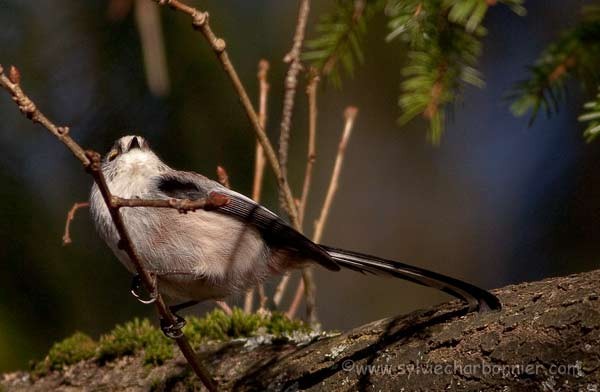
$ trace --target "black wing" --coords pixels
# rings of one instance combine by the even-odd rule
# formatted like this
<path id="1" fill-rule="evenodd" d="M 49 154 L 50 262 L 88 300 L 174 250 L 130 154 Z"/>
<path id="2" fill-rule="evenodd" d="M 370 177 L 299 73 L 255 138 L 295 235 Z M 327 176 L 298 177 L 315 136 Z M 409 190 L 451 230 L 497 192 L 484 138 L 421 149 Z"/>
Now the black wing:
<path id="1" fill-rule="evenodd" d="M 275 248 L 281 248 L 295 252 L 309 259 L 314 260 L 330 270 L 339 270 L 340 268 L 327 252 L 290 226 L 272 212 L 248 198 L 236 192 L 222 186 L 216 182 L 195 173 L 183 172 L 176 172 L 158 177 L 157 182 L 157 189 L 167 197 L 182 199 L 194 199 L 205 198 L 212 192 L 226 195 L 230 199 L 227 204 L 216 209 L 216 211 L 232 216 L 257 228 L 268 245 Z"/>

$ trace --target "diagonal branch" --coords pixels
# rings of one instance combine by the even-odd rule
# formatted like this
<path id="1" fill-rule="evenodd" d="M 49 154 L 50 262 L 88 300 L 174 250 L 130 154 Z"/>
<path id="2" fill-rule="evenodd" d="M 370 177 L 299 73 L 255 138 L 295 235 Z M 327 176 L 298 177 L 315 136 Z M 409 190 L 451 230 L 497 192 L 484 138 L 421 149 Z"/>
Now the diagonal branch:
<path id="1" fill-rule="evenodd" d="M 208 12 L 202 12 L 194 8 L 189 6 L 178 0 L 152 0 L 163 6 L 168 5 L 173 9 L 184 13 L 188 15 L 192 18 L 192 24 L 195 29 L 200 31 L 211 47 L 214 51 L 223 68 L 233 85 L 245 110 L 246 114 L 252 125 L 257 138 L 264 150 L 267 159 L 277 179 L 279 187 L 282 191 L 285 201 L 287 213 L 293 226 L 298 228 L 298 221 L 297 210 L 292 193 L 286 178 L 283 174 L 275 152 L 260 122 L 259 118 L 247 93 L 232 63 L 226 50 L 226 42 L 222 39 L 217 37 L 212 30 L 209 23 L 209 16 Z"/>
<path id="2" fill-rule="evenodd" d="M 214 34 L 209 23 L 209 14 L 189 6 L 178 0 L 154 0 L 160 5 L 168 5 L 173 9 L 184 13 L 190 16 L 195 29 L 200 31 L 215 52 L 224 70 L 230 79 L 235 89 L 265 153 L 267 159 L 277 179 L 280 191 L 283 196 L 284 204 L 293 227 L 301 231 L 296 204 L 285 174 L 278 160 L 274 150 L 260 122 L 259 118 L 237 73 L 227 53 L 225 41 Z M 308 289 L 314 287 L 312 273 L 308 268 L 302 271 L 303 279 Z M 298 20 L 301 24 L 302 36 L 298 35 L 298 40 L 300 47 L 303 39 L 306 22 L 305 17 Z M 306 4 L 301 8 L 300 15 L 308 13 L 308 0 L 303 0 Z M 314 302 L 314 294 L 310 300 Z"/>
<path id="3" fill-rule="evenodd" d="M 317 114 L 317 89 L 320 78 L 316 70 L 312 70 L 310 79 L 306 91 L 308 97 L 309 107 L 309 123 L 307 161 L 305 171 L 305 176 L 298 211 L 300 223 L 303 224 L 306 210 L 306 206 L 312 180 L 312 175 L 316 158 L 316 136 Z"/>
<path id="4" fill-rule="evenodd" d="M 303 225 L 306 210 L 306 206 L 312 180 L 312 174 L 316 157 L 316 135 L 317 113 L 317 89 L 320 78 L 317 70 L 312 69 L 310 79 L 306 91 L 309 103 L 309 120 L 307 160 L 303 185 L 302 193 L 298 208 L 300 224 Z M 302 279 L 299 284 L 291 304 L 287 312 L 292 317 L 295 315 L 304 295 L 304 282 Z M 290 276 L 286 274 L 277 287 L 275 302 L 278 304 L 281 300 L 281 298 L 290 280 Z"/>
<path id="5" fill-rule="evenodd" d="M 358 111 L 357 107 L 347 107 L 344 113 L 345 124 L 342 136 L 338 147 L 338 151 L 326 197 L 322 207 L 320 215 L 315 224 L 315 231 L 313 237 L 313 241 L 317 243 L 321 242 L 323 232 L 338 186 L 339 179 L 344 160 L 346 148 L 351 134 Z"/>
<path id="6" fill-rule="evenodd" d="M 259 61 L 257 77 L 259 82 L 259 121 L 262 128 L 265 129 L 266 125 L 267 113 L 268 93 L 270 88 L 267 78 L 269 67 L 269 62 L 263 59 Z M 256 202 L 260 202 L 262 191 L 263 178 L 265 162 L 265 157 L 263 148 L 259 141 L 257 141 L 255 156 L 255 167 L 253 185 L 252 199 Z"/>
<path id="7" fill-rule="evenodd" d="M 323 231 L 336 193 L 347 146 L 354 124 L 358 111 L 356 107 L 347 107 L 344 113 L 345 125 L 339 145 L 335 163 L 324 203 L 319 217 L 315 224 L 315 230 L 313 240 L 317 244 L 321 242 Z M 310 298 L 310 288 L 306 289 L 305 281 L 300 281 L 298 285 L 291 305 L 286 313 L 288 317 L 293 318 L 298 308 L 304 293 L 306 291 L 307 308 L 311 307 Z"/>
<path id="8" fill-rule="evenodd" d="M 31 100 L 22 90 L 20 86 L 20 75 L 16 67 L 11 67 L 8 77 L 4 75 L 2 66 L 0 64 L 0 86 L 9 92 L 23 114 L 35 123 L 39 123 L 60 140 L 73 154 L 82 164 L 86 170 L 94 179 L 101 193 L 120 238 L 119 247 L 126 252 L 147 290 L 155 295 L 155 303 L 161 318 L 172 325 L 176 323 L 175 317 L 169 309 L 158 290 L 156 278 L 146 270 L 134 247 L 119 210 L 121 204 L 137 204 L 127 199 L 114 198 L 110 192 L 101 169 L 101 157 L 97 152 L 85 150 L 71 138 L 67 127 L 58 127 L 39 111 Z M 209 391 L 217 391 L 216 384 L 207 369 L 202 365 L 184 334 L 180 333 L 175 339 L 181 351 L 194 371 Z M 149 201 L 153 203 L 160 204 L 156 201 Z M 146 202 L 141 199 L 136 202 Z"/>
<path id="9" fill-rule="evenodd" d="M 261 59 L 258 64 L 257 78 L 259 83 L 259 119 L 261 127 L 265 130 L 267 115 L 267 106 L 268 94 L 270 87 L 267 78 L 269 68 L 269 64 L 267 60 Z M 265 163 L 265 158 L 264 151 L 260 143 L 257 140 L 255 155 L 255 169 L 254 173 L 252 199 L 259 204 L 261 197 Z M 253 303 L 255 288 L 251 288 L 245 295 L 244 306 L 244 310 L 247 314 L 252 312 Z M 259 311 L 265 310 L 267 299 L 263 284 L 258 284 L 259 307 Z"/>
<path id="10" fill-rule="evenodd" d="M 301 0 L 300 4 L 292 48 L 289 53 L 285 56 L 284 61 L 290 64 L 285 78 L 285 91 L 280 129 L 279 150 L 279 162 L 281 167 L 282 175 L 287 178 L 287 167 L 291 122 L 297 86 L 298 82 L 297 77 L 302 67 L 300 60 L 300 55 L 305 34 L 307 21 L 310 8 L 310 0 Z M 286 202 L 282 193 L 282 204 Z"/>

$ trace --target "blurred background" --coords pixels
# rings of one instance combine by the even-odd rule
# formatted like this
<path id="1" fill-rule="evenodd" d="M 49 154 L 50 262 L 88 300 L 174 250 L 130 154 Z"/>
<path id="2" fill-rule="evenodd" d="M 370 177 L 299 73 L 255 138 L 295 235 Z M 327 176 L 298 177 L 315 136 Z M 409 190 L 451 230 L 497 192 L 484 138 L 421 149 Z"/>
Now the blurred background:
<path id="1" fill-rule="evenodd" d="M 326 244 L 389 257 L 458 277 L 488 288 L 598 268 L 600 242 L 595 238 L 600 226 L 600 182 L 594 178 L 600 167 L 600 142 L 586 144 L 576 119 L 582 104 L 577 84 L 572 86 L 563 111 L 549 120 L 542 116 L 529 128 L 526 118 L 513 118 L 503 97 L 514 82 L 526 77 L 526 68 L 561 29 L 575 24 L 582 1 L 527 1 L 528 16 L 519 18 L 503 7 L 495 7 L 487 16 L 488 33 L 480 66 L 488 85 L 483 89 L 467 88 L 462 101 L 455 106 L 439 148 L 426 141 L 427 124 L 419 119 L 400 129 L 396 124 L 400 71 L 405 53 L 401 45 L 383 41 L 387 31 L 383 18 L 370 23 L 363 65 L 340 91 L 325 85 L 319 91 L 318 157 L 307 219 L 310 234 L 329 180 L 346 105 L 358 105 L 360 112 L 348 149 L 338 192 L 323 239 Z M 162 158 L 176 168 L 198 171 L 214 178 L 217 164 L 226 167 L 234 190 L 251 194 L 255 143 L 250 126 L 228 80 L 202 37 L 191 29 L 189 19 L 178 13 L 132 5 L 131 1 L 31 0 L 0 0 L 0 63 L 20 67 L 23 87 L 52 120 L 71 127 L 72 136 L 84 146 L 106 152 L 116 137 L 133 133 L 144 135 Z M 66 212 L 74 202 L 86 200 L 92 182 L 80 165 L 54 137 L 22 117 L 6 93 L 0 91 L 0 372 L 26 367 L 29 359 L 41 359 L 53 342 L 80 330 L 96 337 L 116 324 L 140 315 L 155 319 L 154 308 L 141 306 L 128 294 L 130 276 L 95 234 L 87 210 L 80 211 L 72 226 L 73 245 L 61 246 Z M 288 67 L 281 60 L 290 48 L 297 10 L 297 1 L 203 0 L 189 3 L 210 11 L 213 30 L 227 40 L 230 55 L 253 98 L 258 98 L 257 63 L 263 57 L 271 62 L 268 130 L 274 141 L 278 136 L 284 75 Z M 411 284 L 347 272 L 333 273 L 317 268 L 318 306 L 324 329 L 347 329 L 372 320 L 400 314 L 447 300 L 446 296 Z M 293 189 L 299 194 L 305 164 L 307 112 L 303 77 L 293 121 L 289 173 Z M 164 39 L 167 75 L 156 74 L 148 84 L 146 62 L 161 65 L 160 57 L 145 58 L 140 33 L 157 21 L 162 29 L 153 40 Z M 273 176 L 267 171 L 262 202 L 276 211 L 279 206 Z M 332 6 L 330 1 L 314 1 L 307 34 L 314 37 L 314 21 Z M 208 303 L 191 311 L 200 315 L 214 305 Z"/>

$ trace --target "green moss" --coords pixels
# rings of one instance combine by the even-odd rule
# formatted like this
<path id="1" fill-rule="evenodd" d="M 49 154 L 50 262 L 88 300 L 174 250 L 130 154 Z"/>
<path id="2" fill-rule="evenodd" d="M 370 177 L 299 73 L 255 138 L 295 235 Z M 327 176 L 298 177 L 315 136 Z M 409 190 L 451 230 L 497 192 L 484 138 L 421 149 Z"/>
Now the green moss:
<path id="1" fill-rule="evenodd" d="M 217 309 L 206 314 L 203 318 L 189 317 L 187 319 L 187 324 L 183 331 L 193 344 L 198 344 L 203 341 L 212 340 L 222 341 L 227 339 L 227 332 L 230 321 L 230 317 L 225 314 L 222 310 Z"/>
<path id="2" fill-rule="evenodd" d="M 233 338 L 248 337 L 253 335 L 268 321 L 269 317 L 254 313 L 250 314 L 246 314 L 241 308 L 234 308 L 231 315 L 229 328 L 227 332 L 229 337 Z"/>
<path id="3" fill-rule="evenodd" d="M 272 334 L 276 336 L 282 336 L 297 331 L 308 332 L 312 331 L 309 325 L 300 320 L 295 320 L 289 319 L 285 314 L 278 312 L 274 312 L 271 316 L 266 326 L 267 328 L 267 333 Z"/>
<path id="4" fill-rule="evenodd" d="M 79 332 L 68 338 L 53 345 L 45 359 L 34 366 L 33 375 L 43 375 L 51 370 L 59 370 L 66 366 L 76 363 L 83 360 L 93 359 L 104 362 L 127 355 L 131 355 L 144 351 L 144 364 L 152 364 L 159 365 L 172 358 L 174 354 L 174 345 L 173 341 L 165 337 L 161 331 L 150 323 L 147 319 L 141 320 L 136 318 L 132 321 L 117 326 L 110 332 L 100 337 L 99 342 L 95 342 L 88 336 Z M 266 333 L 281 337 L 296 331 L 310 332 L 310 327 L 301 321 L 288 319 L 284 314 L 276 312 L 269 314 L 245 314 L 240 308 L 234 308 L 231 316 L 226 315 L 222 310 L 218 309 L 208 313 L 203 318 L 189 317 L 184 332 L 194 346 L 198 346 L 207 341 L 225 341 L 236 338 L 249 337 Z"/>
<path id="5" fill-rule="evenodd" d="M 303 322 L 298 320 L 291 320 L 282 313 L 276 312 L 267 315 L 253 314 L 247 314 L 238 308 L 234 308 L 231 316 L 226 315 L 222 310 L 217 309 L 209 313 L 203 318 L 188 317 L 188 323 L 184 330 L 184 332 L 195 346 L 207 341 L 225 341 L 230 339 L 248 337 L 266 333 L 275 335 L 277 337 L 300 330 L 306 332 L 310 331 L 309 326 Z"/>
<path id="6" fill-rule="evenodd" d="M 92 340 L 89 336 L 80 332 L 76 332 L 75 334 L 53 345 L 45 359 L 35 366 L 34 372 L 38 374 L 43 374 L 50 370 L 59 370 L 66 366 L 76 363 L 80 361 L 89 359 L 95 356 L 97 348 L 97 343 Z"/>
<path id="7" fill-rule="evenodd" d="M 149 364 L 160 364 L 173 357 L 173 346 L 171 341 L 163 335 L 161 331 L 153 326 L 147 319 L 141 320 L 137 319 L 118 326 L 109 333 L 100 337 L 97 359 L 102 362 L 126 355 L 131 355 L 145 349 L 144 363 Z"/>

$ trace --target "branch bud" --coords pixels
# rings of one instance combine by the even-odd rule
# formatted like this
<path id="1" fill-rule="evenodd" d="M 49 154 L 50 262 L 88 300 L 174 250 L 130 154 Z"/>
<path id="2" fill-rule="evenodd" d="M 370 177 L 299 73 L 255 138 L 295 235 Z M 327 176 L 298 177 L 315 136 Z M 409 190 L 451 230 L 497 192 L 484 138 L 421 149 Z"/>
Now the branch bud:
<path id="1" fill-rule="evenodd" d="M 355 119 L 358 113 L 358 108 L 354 106 L 350 106 L 346 108 L 344 112 L 344 117 L 346 121 L 353 120 Z"/>
<path id="2" fill-rule="evenodd" d="M 8 77 L 11 82 L 18 85 L 19 83 L 20 85 L 21 76 L 19 71 L 16 67 L 11 65 L 9 71 Z"/>

